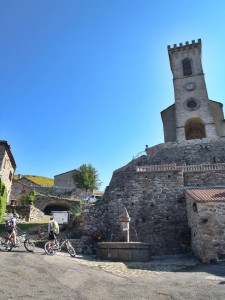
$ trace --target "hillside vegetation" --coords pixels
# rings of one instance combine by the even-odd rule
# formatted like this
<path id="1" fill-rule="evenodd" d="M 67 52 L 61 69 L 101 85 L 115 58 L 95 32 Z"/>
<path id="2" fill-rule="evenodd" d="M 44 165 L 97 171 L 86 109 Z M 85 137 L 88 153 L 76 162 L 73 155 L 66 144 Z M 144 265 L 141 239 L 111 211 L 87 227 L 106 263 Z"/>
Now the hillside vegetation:
<path id="1" fill-rule="evenodd" d="M 53 187 L 54 183 L 54 179 L 40 176 L 30 175 L 20 175 L 20 178 L 26 178 L 34 182 L 35 183 L 40 185 L 44 187 Z M 15 180 L 19 180 L 18 175 L 15 175 L 14 178 Z"/>

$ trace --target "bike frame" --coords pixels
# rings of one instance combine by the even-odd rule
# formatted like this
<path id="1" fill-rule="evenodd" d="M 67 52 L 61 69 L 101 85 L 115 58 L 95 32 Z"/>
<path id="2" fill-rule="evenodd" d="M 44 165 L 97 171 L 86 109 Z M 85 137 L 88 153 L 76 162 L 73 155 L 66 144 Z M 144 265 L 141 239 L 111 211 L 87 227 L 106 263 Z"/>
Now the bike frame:
<path id="1" fill-rule="evenodd" d="M 55 250 L 60 251 L 64 244 L 66 244 L 67 245 L 69 241 L 67 240 L 69 239 L 66 239 L 61 242 L 57 241 L 56 242 L 56 243 L 53 247 Z"/>
<path id="2" fill-rule="evenodd" d="M 69 254 L 73 257 L 77 256 L 76 255 L 76 252 L 74 247 L 73 247 L 68 239 L 69 238 L 64 238 L 66 239 L 60 240 L 62 241 L 54 240 L 55 244 L 53 245 L 52 246 L 51 241 L 46 242 L 44 248 L 45 252 L 49 255 L 54 255 L 55 253 L 56 252 L 61 251 L 63 246 L 66 245 L 67 250 Z"/>

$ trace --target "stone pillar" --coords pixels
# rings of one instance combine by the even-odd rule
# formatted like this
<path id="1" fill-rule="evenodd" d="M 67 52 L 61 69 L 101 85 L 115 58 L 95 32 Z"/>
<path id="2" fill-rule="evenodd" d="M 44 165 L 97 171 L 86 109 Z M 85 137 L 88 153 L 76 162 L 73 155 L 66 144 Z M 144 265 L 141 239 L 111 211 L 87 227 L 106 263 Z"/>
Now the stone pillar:
<path id="1" fill-rule="evenodd" d="M 121 225 L 122 235 L 125 239 L 126 242 L 129 242 L 130 241 L 129 236 L 129 225 L 131 218 L 130 218 L 126 208 L 124 206 L 124 213 L 119 217 L 119 221 Z"/>

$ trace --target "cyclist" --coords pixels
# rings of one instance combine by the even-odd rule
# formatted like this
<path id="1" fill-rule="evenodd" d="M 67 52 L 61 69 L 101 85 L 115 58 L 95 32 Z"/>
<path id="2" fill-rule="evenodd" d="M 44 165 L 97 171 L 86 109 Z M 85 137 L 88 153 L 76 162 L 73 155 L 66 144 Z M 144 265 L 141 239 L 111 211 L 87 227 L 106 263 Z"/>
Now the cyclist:
<path id="1" fill-rule="evenodd" d="M 13 248 L 14 247 L 18 246 L 16 244 L 16 225 L 18 217 L 19 216 L 15 213 L 14 213 L 12 218 L 7 221 L 6 223 L 8 234 L 8 240 L 12 240 L 13 244 Z"/>
<path id="2" fill-rule="evenodd" d="M 54 246 L 56 243 L 56 237 L 59 233 L 59 226 L 57 222 L 56 221 L 52 215 L 50 218 L 50 220 L 48 224 L 49 239 L 51 242 L 51 246 Z"/>

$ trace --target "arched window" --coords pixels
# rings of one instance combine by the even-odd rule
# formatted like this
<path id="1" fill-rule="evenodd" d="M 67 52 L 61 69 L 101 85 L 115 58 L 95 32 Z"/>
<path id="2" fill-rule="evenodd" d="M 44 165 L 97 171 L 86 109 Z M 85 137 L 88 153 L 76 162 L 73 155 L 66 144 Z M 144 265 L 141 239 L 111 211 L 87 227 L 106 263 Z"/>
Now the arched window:
<path id="1" fill-rule="evenodd" d="M 182 61 L 183 70 L 183 74 L 184 76 L 188 76 L 192 75 L 192 68 L 190 59 L 186 58 Z"/>
<path id="2" fill-rule="evenodd" d="M 205 127 L 203 121 L 199 118 L 192 118 L 187 121 L 185 125 L 185 134 L 186 140 L 198 139 L 205 138 L 206 136 L 205 131 Z"/>

